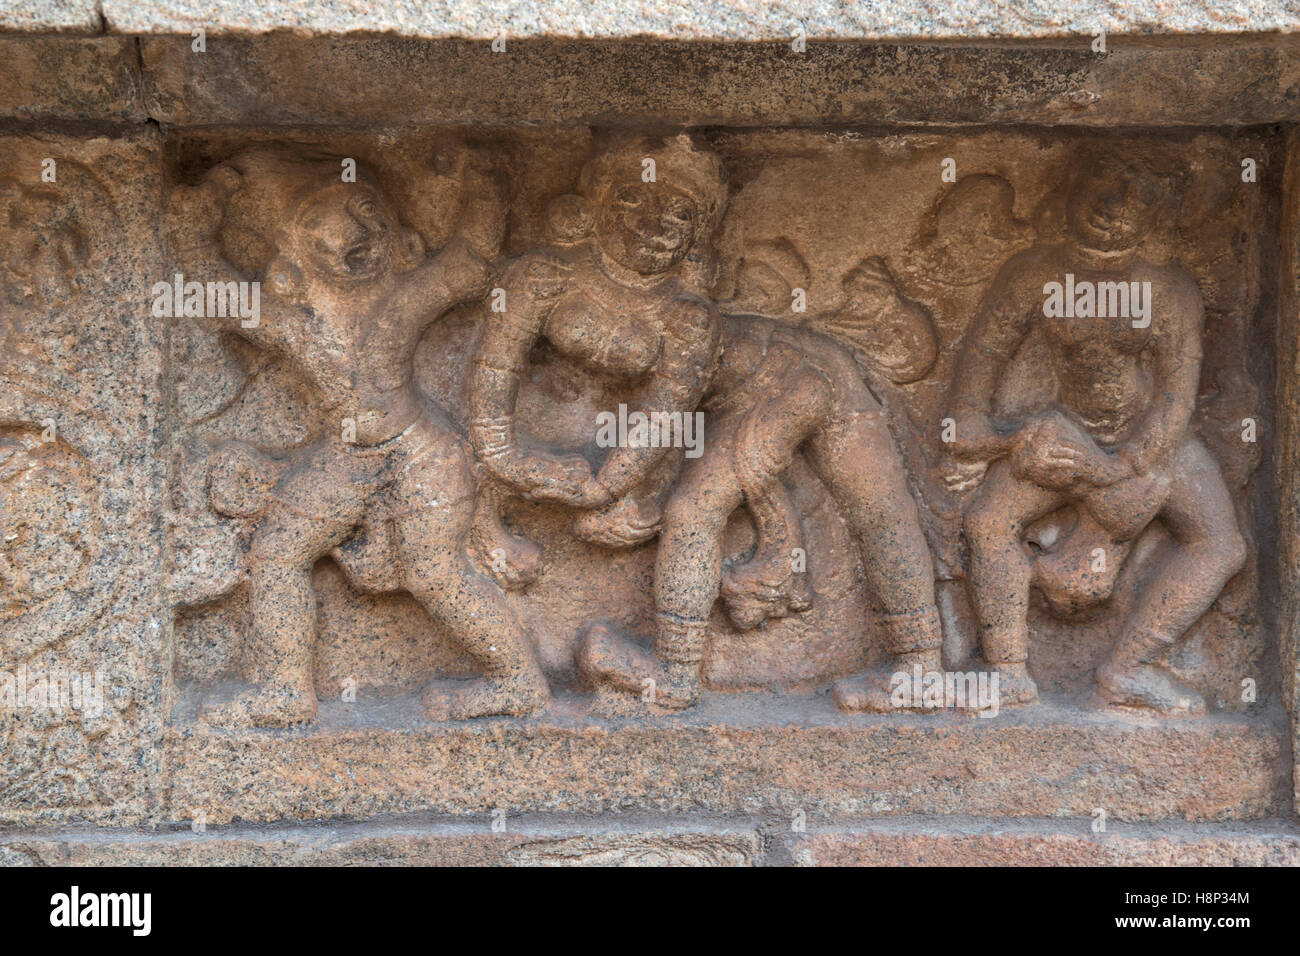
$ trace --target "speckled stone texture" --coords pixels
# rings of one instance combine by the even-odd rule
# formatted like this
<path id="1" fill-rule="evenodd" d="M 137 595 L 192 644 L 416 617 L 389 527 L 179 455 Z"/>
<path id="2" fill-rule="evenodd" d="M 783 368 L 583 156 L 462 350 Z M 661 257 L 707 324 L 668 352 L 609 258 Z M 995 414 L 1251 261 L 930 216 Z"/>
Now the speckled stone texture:
<path id="1" fill-rule="evenodd" d="M 1295 818 L 1300 728 L 1300 404 L 1295 393 L 1300 349 L 1300 8 L 1293 3 L 811 5 L 746 3 L 538 4 L 62 3 L 0 3 L 0 505 L 20 529 L 0 547 L 0 678 L 102 677 L 103 712 L 0 713 L 0 864 L 306 865 L 1300 865 Z M 1165 172 L 1170 224 L 1150 245 L 1193 277 L 1205 310 L 1202 357 L 1185 412 L 1230 496 L 1219 526 L 1240 529 L 1244 569 L 1210 591 L 1166 663 L 1209 707 L 1192 719 L 1117 708 L 1099 695 L 1095 678 L 1174 543 L 1154 524 L 1102 608 L 1061 608 L 1037 596 L 1025 614 L 1039 702 L 986 719 L 968 713 L 875 713 L 833 687 L 916 642 L 927 655 L 972 672 L 989 664 L 968 599 L 964 498 L 949 496 L 936 441 L 972 319 L 1005 261 L 1061 239 L 1069 188 L 1097 145 L 1120 146 L 1146 172 Z M 720 523 L 725 571 L 751 563 L 787 506 L 807 551 L 811 608 L 784 581 L 761 581 L 760 625 L 740 626 L 744 603 L 719 601 L 692 633 L 705 649 L 681 660 L 696 682 L 671 707 L 622 691 L 614 632 L 646 636 L 634 667 L 654 666 L 656 542 L 615 546 L 576 539 L 564 458 L 521 495 L 497 486 L 454 551 L 465 575 L 425 580 L 404 565 L 442 568 L 430 541 L 471 509 L 438 481 L 451 472 L 486 487 L 481 384 L 468 370 L 493 363 L 520 377 L 508 411 L 534 449 L 588 453 L 591 413 L 619 389 L 589 372 L 591 326 L 539 325 L 519 359 L 491 353 L 491 289 L 544 299 L 575 291 L 626 306 L 583 267 L 591 209 L 610 183 L 582 170 L 613 164 L 641 132 L 693 134 L 655 147 L 666 177 L 699 202 L 726 186 L 717 234 L 682 267 L 735 330 L 786 319 L 794 285 L 810 296 L 800 369 L 822 375 L 857 367 L 886 409 L 897 458 L 921 517 L 894 511 L 931 553 L 936 594 L 914 614 L 885 615 L 863 569 L 894 538 L 855 539 L 854 511 L 799 450 L 743 489 L 753 507 Z M 302 365 L 375 343 L 380 333 L 267 348 L 242 329 L 152 314 L 153 285 L 196 263 L 224 279 L 263 279 L 264 317 L 287 303 L 313 319 L 356 304 L 303 278 L 305 238 L 287 234 L 301 187 L 353 157 L 402 244 L 392 257 L 430 272 L 439 315 L 391 348 L 398 359 L 330 381 Z M 258 574 L 289 548 L 259 534 L 274 494 L 302 512 L 352 493 L 303 463 L 337 431 L 337 395 L 377 383 L 401 364 L 443 439 L 425 476 L 461 510 L 413 535 L 399 561 L 346 521 L 294 570 L 312 605 L 253 600 Z M 469 618 L 506 606 L 520 622 L 516 645 L 539 695 L 472 720 L 447 720 L 446 687 L 484 672 L 464 619 L 430 616 L 448 583 L 489 580 L 490 601 L 461 596 Z M 341 452 L 324 469 L 391 506 L 392 488 Z M 344 271 L 390 261 L 363 243 L 334 242 L 324 199 L 322 257 L 341 251 Z M 887 340 L 852 338 L 863 314 L 921 342 L 899 360 Z M 796 376 L 752 401 L 762 411 L 810 380 Z M 1043 552 L 1074 530 L 1062 522 L 1033 531 Z M 297 680 L 292 709 L 275 711 L 283 673 Z M 1029 352 L 1010 391 L 1048 361 Z M 309 644 L 264 639 L 297 626 Z M 833 403 L 817 427 L 853 417 Z M 1242 443 L 1242 419 L 1256 420 L 1259 441 Z M 488 567 L 500 542 L 510 546 L 505 568 Z"/>
<path id="2" fill-rule="evenodd" d="M 492 38 L 499 35 L 747 41 L 786 37 L 801 29 L 809 38 L 878 39 L 1044 38 L 1105 31 L 1134 34 L 1243 33 L 1295 29 L 1300 15 L 1293 2 L 1206 0 L 1165 4 L 1095 0 L 1070 4 L 977 0 L 943 3 L 897 0 L 857 5 L 823 2 L 801 5 L 795 9 L 774 0 L 652 0 L 598 6 L 571 0 L 557 4 L 535 0 L 442 0 L 428 4 L 411 0 L 345 0 L 324 6 L 298 0 L 169 0 L 144 4 L 112 0 L 61 2 L 42 0 L 6 0 L 0 7 L 0 26 L 14 30 L 107 30 L 124 33 L 176 33 L 202 27 L 214 33 L 289 30 L 310 34 L 368 32 L 420 37 Z"/>
<path id="3" fill-rule="evenodd" d="M 1113 820 L 1256 820 L 1284 813 L 1288 799 L 1284 732 L 1278 723 L 1219 716 L 1185 726 L 1149 721 L 1136 724 L 1053 704 L 989 721 L 958 716 L 843 716 L 826 697 L 763 699 L 721 694 L 685 716 L 644 721 L 591 718 L 582 699 L 560 699 L 543 720 L 428 725 L 411 700 L 358 711 L 342 703 L 324 704 L 318 728 L 308 732 L 226 732 L 190 723 L 183 708 L 165 746 L 172 784 L 164 816 L 169 822 L 351 817 L 430 810 L 459 813 L 574 811 L 601 813 L 649 808 L 665 812 L 794 812 L 855 818 L 904 814 L 979 814 L 991 817 L 1086 817 L 1101 807 Z"/>
<path id="4" fill-rule="evenodd" d="M 105 136 L 5 135 L 1 175 L 9 208 L 4 304 L 0 306 L 0 465 L 5 477 L 8 562 L 0 644 L 3 689 L 12 705 L 25 686 L 29 702 L 42 681 L 80 682 L 85 691 L 79 708 L 54 694 L 52 706 L 7 706 L 0 716 L 0 805 L 30 820 L 81 818 L 109 823 L 138 822 L 156 812 L 163 787 L 160 742 L 170 698 L 169 662 L 172 619 L 162 574 L 165 461 L 164 326 L 147 320 L 148 289 L 161 264 L 161 249 L 150 223 L 158 212 L 159 137 L 146 128 Z M 41 179 L 41 169 L 52 169 L 53 183 Z"/>
<path id="5" fill-rule="evenodd" d="M 81 828 L 8 832 L 0 846 L 0 866 L 107 865 L 196 866 L 767 866 L 771 867 L 916 866 L 1300 866 L 1300 831 L 1293 824 L 1109 826 L 1106 832 L 1092 832 L 1092 818 L 997 823 L 964 817 L 916 818 L 856 826 L 794 815 L 719 817 L 634 814 L 572 817 L 561 813 L 496 818 L 451 819 L 435 817 L 379 818 L 362 823 L 329 823 L 294 826 L 222 826 L 97 831 Z"/>

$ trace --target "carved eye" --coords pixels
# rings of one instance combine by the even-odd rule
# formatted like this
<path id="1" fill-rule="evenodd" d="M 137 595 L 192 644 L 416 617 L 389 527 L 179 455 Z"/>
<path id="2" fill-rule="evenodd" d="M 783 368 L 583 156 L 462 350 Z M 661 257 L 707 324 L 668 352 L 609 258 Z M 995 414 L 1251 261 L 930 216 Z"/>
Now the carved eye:
<path id="1" fill-rule="evenodd" d="M 354 208 L 358 215 L 368 218 L 373 218 L 377 216 L 378 210 L 377 206 L 373 199 L 369 198 L 362 198 L 357 201 Z"/>
<path id="2" fill-rule="evenodd" d="M 631 208 L 635 208 L 641 206 L 641 201 L 635 190 L 625 187 L 617 191 L 616 200 L 620 206 Z"/>
<path id="3" fill-rule="evenodd" d="M 677 224 L 686 225 L 690 224 L 694 219 L 695 211 L 691 205 L 687 203 L 673 204 L 667 211 L 667 218 L 671 221 Z"/>

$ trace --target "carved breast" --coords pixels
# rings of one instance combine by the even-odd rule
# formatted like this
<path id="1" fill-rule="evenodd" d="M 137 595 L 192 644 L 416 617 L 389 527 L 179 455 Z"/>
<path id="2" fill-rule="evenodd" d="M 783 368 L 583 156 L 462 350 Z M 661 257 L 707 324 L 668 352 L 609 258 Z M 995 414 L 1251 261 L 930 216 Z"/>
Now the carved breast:
<path id="1" fill-rule="evenodd" d="M 660 327 L 652 309 L 647 308 L 643 302 L 639 310 L 628 303 L 601 305 L 581 291 L 564 296 L 552 311 L 545 330 L 546 336 L 558 350 L 593 369 L 626 378 L 636 378 L 646 374 L 654 367 L 660 352 Z"/>

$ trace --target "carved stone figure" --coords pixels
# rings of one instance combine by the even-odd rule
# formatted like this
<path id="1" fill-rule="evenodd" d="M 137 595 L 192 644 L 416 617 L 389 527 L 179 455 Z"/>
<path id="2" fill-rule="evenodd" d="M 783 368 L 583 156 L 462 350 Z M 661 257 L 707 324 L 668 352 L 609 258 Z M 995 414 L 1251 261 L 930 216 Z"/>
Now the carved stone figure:
<path id="1" fill-rule="evenodd" d="M 269 147 L 248 149 L 212 170 L 199 185 L 178 191 L 179 217 L 198 229 L 181 258 L 188 278 L 230 279 L 232 262 L 267 284 L 256 326 L 236 317 L 226 321 L 233 332 L 291 359 L 319 391 L 329 423 L 325 438 L 297 456 L 274 484 L 251 544 L 252 649 L 261 677 L 258 687 L 229 702 L 206 707 L 205 719 L 223 725 L 285 726 L 313 718 L 318 706 L 310 672 L 317 616 L 310 574 L 317 559 L 351 538 L 360 526 L 376 548 L 390 545 L 400 565 L 402 585 L 481 663 L 485 676 L 463 687 L 429 686 L 423 699 L 431 715 L 439 718 L 528 713 L 549 700 L 548 687 L 518 620 L 498 585 L 471 565 L 465 550 L 476 498 L 472 460 L 460 432 L 412 384 L 414 351 L 424 329 L 454 305 L 486 291 L 489 260 L 499 249 L 505 219 L 498 190 L 487 173 L 467 166 L 468 200 L 457 236 L 430 258 L 418 233 L 406 227 L 372 174 L 359 168 L 355 183 L 340 180 L 340 160 Z"/>
<path id="2" fill-rule="evenodd" d="M 1101 150 L 1080 157 L 1065 202 L 1066 237 L 1058 244 L 1037 244 L 1008 261 L 991 285 L 964 344 L 952 385 L 953 455 L 962 462 L 988 465 L 982 488 L 963 521 L 970 548 L 970 585 L 987 663 L 1001 672 L 1003 704 L 1032 704 L 1038 691 L 1027 669 L 1029 599 L 1039 573 L 1029 542 L 1036 523 L 1067 507 L 1078 512 L 1072 555 L 1088 565 L 1052 571 L 1055 607 L 1075 598 L 1104 600 L 1133 540 L 1154 521 L 1160 521 L 1176 542 L 1145 584 L 1110 655 L 1095 672 L 1098 692 L 1111 704 L 1182 714 L 1203 712 L 1204 700 L 1160 667 L 1161 656 L 1199 619 L 1246 560 L 1245 545 L 1219 465 L 1189 427 L 1200 377 L 1203 304 L 1195 282 L 1183 268 L 1146 259 L 1143 244 L 1179 193 L 1179 182 L 1138 151 L 1129 158 Z M 1052 384 L 1050 397 L 1035 400 L 1022 382 L 1019 394 L 997 396 L 1003 370 L 1032 335 L 1046 351 Z"/>
<path id="3" fill-rule="evenodd" d="M 474 360 L 470 433 L 479 455 L 494 475 L 523 494 L 587 510 L 577 526 L 586 535 L 630 511 L 646 534 L 660 528 L 655 575 L 654 655 L 600 622 L 589 628 L 579 647 L 579 668 L 589 683 L 639 695 L 653 687 L 652 703 L 673 710 L 698 700 L 709 613 L 723 586 L 721 535 L 731 513 L 747 502 L 761 536 L 754 560 L 727 581 L 732 618 L 743 626 L 808 606 L 806 586 L 792 568 L 792 553 L 800 544 L 798 517 L 780 485 L 780 476 L 802 446 L 839 503 L 859 543 L 861 560 L 896 663 L 839 685 L 836 698 L 848 709 L 888 708 L 887 675 L 903 664 L 938 671 L 941 640 L 929 558 L 885 416 L 849 352 L 824 335 L 754 316 L 723 317 L 704 294 L 713 233 L 727 204 L 726 184 L 717 156 L 683 136 L 666 142 L 636 141 L 605 150 L 583 171 L 582 194 L 567 210 L 592 238 L 516 260 L 504 281 L 508 307 L 488 325 Z M 655 512 L 665 486 L 652 475 L 671 453 L 664 443 L 631 444 L 612 449 L 594 474 L 585 459 L 521 447 L 513 428 L 514 405 L 530 351 L 543 335 L 554 347 L 611 376 L 646 382 L 638 405 L 643 414 L 677 422 L 703 408 L 707 431 L 700 456 L 685 459 L 658 522 Z M 871 284 L 870 275 L 854 273 L 848 285 Z"/>

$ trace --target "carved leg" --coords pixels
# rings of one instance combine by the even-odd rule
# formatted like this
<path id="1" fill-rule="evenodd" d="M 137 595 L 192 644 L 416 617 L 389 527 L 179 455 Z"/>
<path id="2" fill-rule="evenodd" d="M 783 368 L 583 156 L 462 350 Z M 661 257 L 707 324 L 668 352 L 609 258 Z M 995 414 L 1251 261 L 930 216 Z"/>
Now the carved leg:
<path id="1" fill-rule="evenodd" d="M 800 444 L 824 422 L 831 400 L 829 385 L 819 372 L 803 364 L 784 384 L 783 389 L 749 413 L 740 425 L 734 457 L 736 473 L 757 531 L 757 544 L 752 559 L 726 570 L 721 592 L 733 622 L 742 629 L 754 628 L 766 620 L 809 609 L 812 597 L 806 569 L 795 571 L 795 549 L 806 550 L 800 517 L 779 475 L 788 468 Z"/>
<path id="2" fill-rule="evenodd" d="M 824 419 L 830 404 L 829 384 L 818 372 L 800 365 L 787 381 L 779 399 L 761 403 L 730 428 L 725 421 L 715 425 L 701 458 L 686 463 L 681 481 L 665 508 L 655 573 L 656 618 L 653 659 L 602 624 L 590 628 L 581 640 L 579 655 L 580 670 L 589 682 L 645 694 L 653 686 L 653 704 L 676 709 L 694 705 L 700 693 L 700 673 L 710 612 L 719 595 L 722 575 L 722 536 L 728 518 L 746 498 L 740 473 L 742 461 L 748 484 L 763 491 L 766 501 L 799 446 Z M 790 573 L 788 558 L 782 573 Z"/>
<path id="3" fill-rule="evenodd" d="M 468 538 L 469 549 L 476 565 L 507 591 L 521 590 L 535 581 L 541 571 L 542 559 L 541 549 L 533 542 L 509 531 L 502 518 L 502 510 L 509 492 L 499 483 L 485 476 L 475 501 L 473 521 Z"/>
<path id="4" fill-rule="evenodd" d="M 680 484 L 665 508 L 656 566 L 655 585 L 657 613 L 653 655 L 632 639 L 601 623 L 588 628 L 579 640 L 578 667 L 586 683 L 638 696 L 646 703 L 669 709 L 681 709 L 697 703 L 700 691 L 700 672 L 710 611 L 718 595 L 722 568 L 721 538 L 728 517 L 742 502 L 743 494 L 731 460 L 734 436 L 723 432 L 711 438 L 702 457 L 686 464 Z"/>
<path id="5" fill-rule="evenodd" d="M 406 588 L 484 668 L 485 676 L 450 689 L 440 682 L 431 683 L 424 691 L 423 703 L 432 719 L 465 719 L 490 715 L 527 715 L 546 705 L 550 699 L 549 687 L 524 630 L 500 587 L 472 566 L 463 548 L 473 516 L 474 500 L 467 495 L 445 506 L 425 508 L 394 519 L 398 548 L 406 574 Z M 449 488 L 445 493 L 454 499 L 458 495 Z"/>
<path id="6" fill-rule="evenodd" d="M 1000 672 L 1000 697 L 1004 706 L 1033 703 L 1037 698 L 1037 687 L 1026 671 L 1029 646 L 1028 612 L 1033 566 L 1022 538 L 1029 524 L 1065 503 L 1065 495 L 1016 478 L 1005 460 L 993 464 L 978 498 L 965 515 L 964 529 L 970 548 L 970 575 L 971 597 L 980 626 L 983 651 L 988 666 Z"/>
<path id="7" fill-rule="evenodd" d="M 745 500 L 756 527 L 757 541 L 753 556 L 746 562 L 729 567 L 724 574 L 721 595 L 733 622 L 742 630 L 760 626 L 766 619 L 784 617 L 791 612 L 801 613 L 811 608 L 812 594 L 806 570 L 794 571 L 796 551 L 806 553 L 803 530 L 799 515 L 782 482 L 778 478 L 757 487 L 746 485 Z"/>
<path id="8" fill-rule="evenodd" d="M 202 707 L 202 719 L 216 726 L 284 727 L 312 720 L 318 710 L 312 675 L 312 656 L 317 633 L 317 606 L 311 579 L 314 562 L 349 535 L 365 513 L 364 499 L 353 490 L 323 476 L 301 473 L 289 476 L 290 481 L 313 484 L 331 504 L 329 517 L 306 516 L 277 501 L 273 502 L 254 535 L 250 557 L 252 630 L 248 647 L 259 686 L 228 703 Z"/>
<path id="9" fill-rule="evenodd" d="M 1170 715 L 1204 713 L 1206 703 L 1196 691 L 1178 682 L 1154 663 L 1210 608 L 1224 586 L 1246 563 L 1246 545 L 1238 527 L 1231 497 L 1218 468 L 1203 447 L 1189 441 L 1179 450 L 1177 470 L 1160 517 L 1177 542 L 1177 550 L 1164 561 L 1147 585 L 1110 657 L 1096 671 L 1099 694 L 1112 704 L 1152 709 Z"/>
<path id="10" fill-rule="evenodd" d="M 934 593 L 934 572 L 915 503 L 908 490 L 900 454 L 889 432 L 884 413 L 858 376 L 843 374 L 836 379 L 836 395 L 842 405 L 809 444 L 810 460 L 837 502 L 856 541 L 868 586 L 890 658 L 883 666 L 837 682 L 834 693 L 837 704 L 845 710 L 892 711 L 889 694 L 893 674 L 919 664 L 925 672 L 942 670 L 942 634 Z"/>

